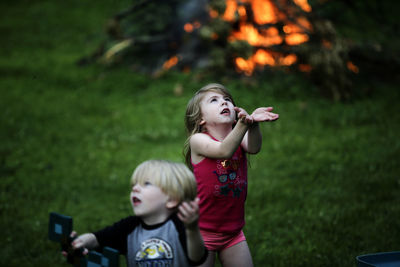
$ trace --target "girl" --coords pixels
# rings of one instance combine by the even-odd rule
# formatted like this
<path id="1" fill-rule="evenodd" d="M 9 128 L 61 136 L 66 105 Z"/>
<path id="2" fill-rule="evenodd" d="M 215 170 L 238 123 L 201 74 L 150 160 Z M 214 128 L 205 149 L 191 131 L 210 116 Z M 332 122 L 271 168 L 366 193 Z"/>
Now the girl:
<path id="1" fill-rule="evenodd" d="M 244 109 L 236 107 L 230 94 L 224 86 L 219 84 L 208 84 L 197 92 L 187 105 L 185 120 L 185 125 L 189 136 L 185 144 L 185 152 L 186 163 L 194 172 L 198 187 L 198 196 L 200 200 L 200 216 L 199 227 L 209 254 L 207 259 L 203 266 L 213 266 L 217 252 L 222 266 L 253 266 L 252 258 L 242 229 L 245 223 L 244 218 L 244 208 L 247 192 L 247 165 L 246 152 L 252 154 L 258 153 L 261 148 L 262 138 L 258 122 L 273 121 L 279 118 L 278 114 L 271 113 L 273 107 L 263 108 L 257 108 L 250 116 Z"/>

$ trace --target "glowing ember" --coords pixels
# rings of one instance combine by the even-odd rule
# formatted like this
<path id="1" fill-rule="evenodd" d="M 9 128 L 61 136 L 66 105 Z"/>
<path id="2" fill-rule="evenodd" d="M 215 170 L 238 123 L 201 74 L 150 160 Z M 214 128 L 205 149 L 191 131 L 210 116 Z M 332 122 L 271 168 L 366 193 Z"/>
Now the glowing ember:
<path id="1" fill-rule="evenodd" d="M 289 35 L 285 37 L 285 42 L 289 45 L 298 45 L 302 43 L 307 42 L 309 38 L 307 34 L 295 33 L 290 35 Z"/>
<path id="2" fill-rule="evenodd" d="M 332 43 L 331 42 L 326 40 L 322 40 L 322 46 L 323 46 L 328 49 L 331 49 L 332 47 Z"/>
<path id="3" fill-rule="evenodd" d="M 312 68 L 310 65 L 306 64 L 299 64 L 299 66 L 298 66 L 300 71 L 305 72 L 311 72 Z"/>
<path id="4" fill-rule="evenodd" d="M 297 56 L 294 54 L 290 54 L 288 55 L 280 58 L 280 65 L 288 66 L 294 64 L 297 60 Z"/>
<path id="5" fill-rule="evenodd" d="M 355 64 L 350 61 L 348 61 L 347 64 L 347 68 L 351 71 L 355 73 L 359 73 L 359 69 Z"/>
<path id="6" fill-rule="evenodd" d="M 189 33 L 192 32 L 193 32 L 194 27 L 193 26 L 191 23 L 186 23 L 184 26 L 184 30 Z"/>
<path id="7" fill-rule="evenodd" d="M 164 63 L 163 66 L 164 69 L 169 69 L 174 66 L 178 63 L 178 58 L 177 56 L 173 56 Z"/>
<path id="8" fill-rule="evenodd" d="M 189 33 L 193 32 L 195 28 L 196 29 L 197 29 L 201 27 L 201 23 L 197 21 L 196 21 L 192 23 L 186 23 L 184 26 L 184 30 Z"/>
<path id="9" fill-rule="evenodd" d="M 219 15 L 217 11 L 211 9 L 209 13 L 210 17 L 214 19 L 218 17 Z"/>

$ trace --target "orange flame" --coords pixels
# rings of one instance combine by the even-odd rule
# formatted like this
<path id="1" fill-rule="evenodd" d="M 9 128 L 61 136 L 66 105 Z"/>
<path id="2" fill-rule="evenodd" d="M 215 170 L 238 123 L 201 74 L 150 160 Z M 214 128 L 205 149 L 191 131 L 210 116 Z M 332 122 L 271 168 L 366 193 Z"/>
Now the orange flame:
<path id="1" fill-rule="evenodd" d="M 253 60 L 256 64 L 263 65 L 275 65 L 275 60 L 272 54 L 263 49 L 258 49 L 254 55 L 252 57 L 252 62 Z"/>
<path id="2" fill-rule="evenodd" d="M 243 72 L 246 74 L 244 75 L 250 76 L 253 72 L 256 65 L 272 65 L 270 66 L 276 65 L 276 61 L 273 55 L 265 50 L 263 49 L 258 49 L 255 54 L 250 57 L 250 58 L 246 60 L 246 59 L 240 57 L 236 58 L 235 62 L 238 69 Z"/>
<path id="3" fill-rule="evenodd" d="M 238 70 L 246 75 L 251 75 L 256 67 L 267 65 L 273 66 L 277 65 L 282 66 L 288 66 L 297 62 L 297 56 L 293 54 L 286 55 L 268 52 L 267 48 L 274 45 L 278 45 L 284 42 L 288 45 L 298 45 L 309 40 L 307 32 L 312 31 L 312 27 L 308 20 L 304 17 L 297 18 L 295 22 L 287 22 L 286 16 L 278 10 L 271 0 L 241 0 L 240 2 L 235 0 L 226 0 L 226 7 L 225 12 L 221 17 L 228 22 L 238 22 L 238 30 L 234 31 L 228 39 L 229 41 L 240 40 L 244 40 L 254 47 L 266 47 L 256 49 L 253 55 L 246 59 L 239 57 L 235 59 L 235 63 Z M 307 0 L 294 0 L 294 3 L 300 7 L 304 12 L 311 12 L 312 9 Z M 279 23 L 277 22 L 284 22 L 285 24 L 282 28 L 282 32 L 275 26 L 270 25 Z M 248 22 L 248 15 L 253 15 L 254 24 Z M 210 16 L 214 18 L 218 16 L 217 11 L 211 11 Z M 252 14 L 247 14 L 246 6 L 250 6 L 252 10 Z M 254 25 L 268 25 L 268 28 L 258 27 Z M 305 66 L 304 69 L 309 70 Z"/>
<path id="4" fill-rule="evenodd" d="M 277 28 L 273 27 L 266 30 L 262 30 L 262 35 L 252 24 L 244 24 L 240 26 L 239 31 L 233 33 L 231 37 L 229 37 L 229 41 L 238 40 L 246 40 L 250 45 L 255 46 L 266 46 L 277 45 L 282 43 L 282 37 L 279 36 L 279 32 Z"/>
<path id="5" fill-rule="evenodd" d="M 299 6 L 306 12 L 311 12 L 312 10 L 311 6 L 308 4 L 307 0 L 294 0 L 295 4 Z"/>
<path id="6" fill-rule="evenodd" d="M 231 21 L 230 22 L 234 21 L 235 17 L 235 13 L 237 9 L 237 4 L 236 0 L 226 0 L 226 6 L 225 13 L 224 13 L 222 18 L 227 21 Z M 216 11 L 214 12 L 218 14 Z"/>
<path id="7" fill-rule="evenodd" d="M 261 25 L 262 24 L 268 24 L 266 23 L 274 24 L 278 22 L 278 11 L 274 5 L 268 0 L 269 1 L 261 0 L 253 0 L 251 4 L 254 15 L 255 22 Z"/>

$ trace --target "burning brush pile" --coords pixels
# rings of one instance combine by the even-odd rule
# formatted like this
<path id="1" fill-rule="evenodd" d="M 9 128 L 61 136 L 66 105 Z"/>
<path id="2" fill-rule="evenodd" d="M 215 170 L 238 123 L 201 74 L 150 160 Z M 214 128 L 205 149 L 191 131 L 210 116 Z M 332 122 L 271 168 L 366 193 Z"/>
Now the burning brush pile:
<path id="1" fill-rule="evenodd" d="M 348 45 L 338 37 L 332 24 L 328 21 L 316 17 L 307 0 L 168 0 L 143 0 L 114 16 L 107 27 L 108 38 L 92 56 L 81 60 L 82 64 L 91 61 L 101 62 L 105 64 L 128 63 L 134 70 L 155 74 L 173 68 L 186 72 L 196 69 L 204 69 L 223 74 L 236 73 L 245 76 L 256 76 L 262 74 L 267 68 L 280 68 L 302 72 L 310 76 L 319 87 L 329 96 L 337 100 L 347 97 L 350 84 L 350 76 L 358 73 L 358 67 L 348 59 Z"/>

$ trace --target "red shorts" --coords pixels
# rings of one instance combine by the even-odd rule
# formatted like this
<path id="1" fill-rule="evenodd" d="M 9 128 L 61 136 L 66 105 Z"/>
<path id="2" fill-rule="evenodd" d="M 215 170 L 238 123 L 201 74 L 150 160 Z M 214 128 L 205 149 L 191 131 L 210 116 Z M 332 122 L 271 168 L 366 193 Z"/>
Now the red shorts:
<path id="1" fill-rule="evenodd" d="M 237 244 L 243 241 L 247 241 L 242 230 L 240 232 L 231 234 L 232 233 L 226 234 L 228 233 L 220 233 L 212 232 L 204 230 L 200 230 L 202 236 L 206 247 L 209 251 L 221 251 Z"/>

